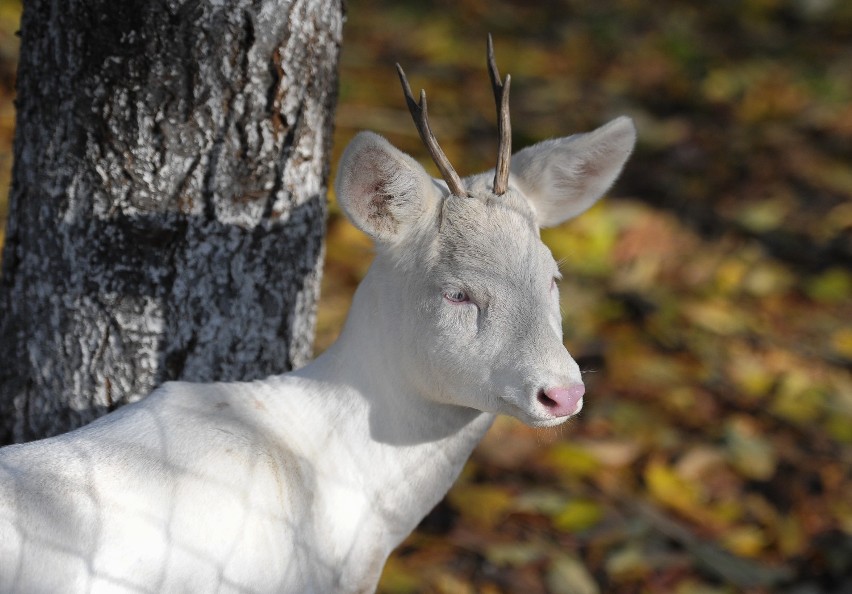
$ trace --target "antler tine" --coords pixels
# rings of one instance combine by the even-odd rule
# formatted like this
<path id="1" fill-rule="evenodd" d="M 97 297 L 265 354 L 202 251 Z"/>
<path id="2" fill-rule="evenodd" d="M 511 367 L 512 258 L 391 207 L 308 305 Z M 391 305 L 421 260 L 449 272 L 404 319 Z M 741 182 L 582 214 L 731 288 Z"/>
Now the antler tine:
<path id="1" fill-rule="evenodd" d="M 452 194 L 460 197 L 468 195 L 461 180 L 461 179 L 452 166 L 445 154 L 440 147 L 429 125 L 425 90 L 421 90 L 419 103 L 415 101 L 409 83 L 401 66 L 397 63 L 396 65 L 408 108 L 412 116 L 419 134 Z"/>
<path id="2" fill-rule="evenodd" d="M 505 82 L 501 82 L 494 54 L 492 37 L 489 33 L 487 43 L 487 57 L 489 73 L 495 98 L 497 111 L 498 131 L 500 137 L 493 189 L 494 194 L 501 195 L 508 189 L 509 170 L 512 146 L 511 129 L 509 106 L 509 98 L 511 77 L 507 74 Z"/>

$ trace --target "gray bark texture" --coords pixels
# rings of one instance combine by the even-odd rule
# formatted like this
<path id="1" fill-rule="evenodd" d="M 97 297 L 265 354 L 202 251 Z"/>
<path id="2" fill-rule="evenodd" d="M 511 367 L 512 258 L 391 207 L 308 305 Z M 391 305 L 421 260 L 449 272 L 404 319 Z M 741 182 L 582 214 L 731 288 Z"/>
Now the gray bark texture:
<path id="1" fill-rule="evenodd" d="M 22 17 L 14 169 L 0 291 L 0 443 L 24 441 L 66 431 L 146 394 L 165 380 L 246 380 L 286 371 L 310 358 L 323 250 L 325 204 L 344 5 L 334 0 L 26 0 Z"/>

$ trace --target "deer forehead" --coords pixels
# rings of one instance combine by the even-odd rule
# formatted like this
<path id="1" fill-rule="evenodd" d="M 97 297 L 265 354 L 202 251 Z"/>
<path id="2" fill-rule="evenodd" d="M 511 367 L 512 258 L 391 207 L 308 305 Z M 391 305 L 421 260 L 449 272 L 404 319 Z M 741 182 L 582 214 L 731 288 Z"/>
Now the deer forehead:
<path id="1" fill-rule="evenodd" d="M 511 189 L 499 198 L 488 192 L 472 192 L 471 196 L 462 198 L 450 196 L 443 202 L 438 236 L 439 272 L 452 276 L 465 283 L 488 282 L 514 285 L 547 284 L 558 269 L 549 251 L 540 240 L 539 229 L 534 219 L 534 213 L 519 192 Z"/>

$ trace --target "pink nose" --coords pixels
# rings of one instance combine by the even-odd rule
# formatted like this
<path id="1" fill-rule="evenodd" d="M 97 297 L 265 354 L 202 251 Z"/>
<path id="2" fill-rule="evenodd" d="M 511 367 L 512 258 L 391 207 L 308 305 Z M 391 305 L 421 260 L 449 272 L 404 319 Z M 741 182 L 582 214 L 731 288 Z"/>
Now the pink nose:
<path id="1" fill-rule="evenodd" d="M 583 384 L 579 383 L 568 386 L 548 388 L 539 393 L 538 399 L 549 411 L 553 416 L 558 417 L 570 416 L 579 412 L 582 407 L 582 401 L 585 389 Z"/>

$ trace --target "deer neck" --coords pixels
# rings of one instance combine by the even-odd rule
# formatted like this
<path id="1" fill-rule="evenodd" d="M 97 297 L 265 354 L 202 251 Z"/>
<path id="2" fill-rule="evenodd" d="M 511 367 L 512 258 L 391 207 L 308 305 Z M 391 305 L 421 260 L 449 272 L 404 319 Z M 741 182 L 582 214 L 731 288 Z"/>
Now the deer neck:
<path id="1" fill-rule="evenodd" d="M 401 533 L 407 533 L 445 494 L 457 477 L 472 451 L 492 423 L 493 415 L 472 409 L 433 401 L 423 391 L 407 381 L 405 369 L 410 362 L 401 360 L 401 350 L 394 340 L 387 316 L 393 315 L 376 306 L 382 296 L 382 285 L 370 273 L 357 290 L 350 313 L 341 336 L 335 344 L 308 366 L 298 371 L 295 375 L 331 388 L 336 397 L 328 398 L 323 406 L 339 407 L 335 414 L 340 423 L 333 429 L 335 441 L 352 444 L 346 455 L 365 478 L 364 488 L 381 503 L 387 517 L 397 517 Z"/>

